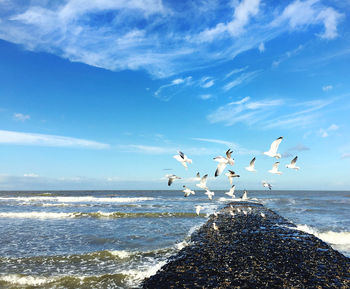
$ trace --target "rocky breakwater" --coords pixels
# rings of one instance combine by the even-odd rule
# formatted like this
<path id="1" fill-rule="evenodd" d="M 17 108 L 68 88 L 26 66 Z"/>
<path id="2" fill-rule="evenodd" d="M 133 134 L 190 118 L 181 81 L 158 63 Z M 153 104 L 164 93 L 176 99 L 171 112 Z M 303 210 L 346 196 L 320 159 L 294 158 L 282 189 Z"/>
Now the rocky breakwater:
<path id="1" fill-rule="evenodd" d="M 208 221 L 197 231 L 191 237 L 191 244 L 183 249 L 176 255 L 154 275 L 143 281 L 143 288 L 270 288 L 350 288 L 350 259 L 341 254 L 313 235 L 296 230 L 296 226 L 274 212 L 259 204 L 248 202 L 235 202 L 222 209 L 217 216 L 211 215 Z"/>

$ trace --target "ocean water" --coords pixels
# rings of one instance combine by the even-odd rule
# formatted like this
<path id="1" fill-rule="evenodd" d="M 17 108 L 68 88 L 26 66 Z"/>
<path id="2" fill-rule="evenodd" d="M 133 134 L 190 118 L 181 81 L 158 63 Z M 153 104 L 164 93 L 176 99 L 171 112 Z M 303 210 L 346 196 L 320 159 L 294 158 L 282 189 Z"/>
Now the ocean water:
<path id="1" fill-rule="evenodd" d="M 197 190 L 196 195 L 184 198 L 181 191 L 55 191 L 53 192 L 0 192 L 0 288 L 137 288 L 143 279 L 153 274 L 166 262 L 167 258 L 188 244 L 190 234 L 204 223 L 208 215 L 221 208 L 231 200 L 221 191 L 216 191 L 213 201 L 209 201 L 204 193 Z M 249 199 L 261 203 L 298 225 L 298 229 L 312 233 L 346 255 L 350 257 L 350 192 L 290 191 L 273 191 L 254 191 L 248 193 Z M 200 205 L 204 207 L 199 216 L 195 214 L 195 205 Z M 243 193 L 238 191 L 236 194 L 239 198 Z"/>

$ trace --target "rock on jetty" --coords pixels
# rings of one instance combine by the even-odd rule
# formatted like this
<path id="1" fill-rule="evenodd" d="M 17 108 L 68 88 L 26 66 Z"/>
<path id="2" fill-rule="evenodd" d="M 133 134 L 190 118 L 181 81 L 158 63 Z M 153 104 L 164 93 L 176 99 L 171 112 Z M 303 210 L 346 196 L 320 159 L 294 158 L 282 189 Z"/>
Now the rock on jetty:
<path id="1" fill-rule="evenodd" d="M 176 255 L 154 275 L 143 281 L 143 288 L 270 288 L 350 288 L 350 259 L 346 257 L 313 235 L 296 230 L 296 226 L 262 205 L 250 202 L 235 202 L 222 209 L 217 216 L 211 215 L 208 221 L 197 231 L 191 237 L 191 244 L 183 249 Z M 213 221 L 219 229 L 214 231 Z M 234 212 L 234 217 L 230 211 Z"/>

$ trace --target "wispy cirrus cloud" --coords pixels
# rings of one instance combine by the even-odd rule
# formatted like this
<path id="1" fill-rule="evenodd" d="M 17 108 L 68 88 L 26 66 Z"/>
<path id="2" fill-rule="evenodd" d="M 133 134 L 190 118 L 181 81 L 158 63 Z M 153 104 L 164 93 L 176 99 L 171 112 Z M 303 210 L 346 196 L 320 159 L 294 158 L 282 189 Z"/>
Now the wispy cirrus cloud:
<path id="1" fill-rule="evenodd" d="M 14 113 L 13 115 L 13 119 L 17 121 L 21 121 L 23 122 L 27 120 L 30 120 L 31 116 L 30 118 L 30 115 L 28 115 L 20 113 Z"/>
<path id="2" fill-rule="evenodd" d="M 258 74 L 262 71 L 253 71 L 249 72 L 245 72 L 243 73 L 233 80 L 224 85 L 223 89 L 226 91 L 228 91 L 233 88 L 243 83 L 249 82 L 250 81 L 256 77 L 258 76 Z"/>
<path id="3" fill-rule="evenodd" d="M 191 76 L 189 76 L 185 78 L 178 78 L 173 80 L 169 83 L 161 86 L 155 91 L 154 96 L 159 99 L 164 101 L 168 101 L 173 97 L 176 95 L 181 94 L 185 88 L 193 84 L 193 80 Z"/>
<path id="4" fill-rule="evenodd" d="M 320 134 L 322 138 L 324 138 L 328 137 L 331 132 L 336 131 L 339 129 L 339 126 L 335 124 L 330 125 L 328 128 L 324 129 L 322 127 L 319 131 Z"/>
<path id="5" fill-rule="evenodd" d="M 102 143 L 94 141 L 76 138 L 62 136 L 42 134 L 32 133 L 18 132 L 14 131 L 0 130 L 0 144 L 9 144 L 22 145 L 39 146 L 62 147 L 76 147 L 92 149 L 104 149 L 111 148 L 109 144 Z"/>
<path id="6" fill-rule="evenodd" d="M 312 26 L 321 27 L 318 37 L 328 39 L 336 38 L 338 34 L 337 27 L 344 16 L 329 4 L 325 5 L 319 0 L 296 1 L 280 4 L 276 7 L 271 7 L 269 2 L 263 3 L 259 0 L 223 1 L 209 1 L 167 2 L 159 0 L 114 0 L 98 1 L 94 0 L 36 1 L 0 1 L 0 39 L 19 44 L 32 51 L 45 51 L 73 61 L 111 70 L 144 70 L 157 77 L 167 77 L 220 61 L 230 60 L 244 51 L 257 48 L 262 51 L 262 44 L 286 32 L 306 30 Z"/>
<path id="7" fill-rule="evenodd" d="M 267 99 L 253 100 L 249 97 L 246 97 L 240 100 L 232 102 L 218 108 L 206 117 L 212 123 L 222 123 L 228 127 L 237 123 L 243 123 L 249 126 L 258 123 L 260 127 L 264 129 L 304 127 L 313 124 L 319 115 L 318 113 L 323 109 L 333 103 L 336 99 L 321 100 L 323 99 L 301 102 L 296 102 L 292 100 L 282 99 Z M 287 112 L 281 115 L 280 108 L 282 105 Z"/>

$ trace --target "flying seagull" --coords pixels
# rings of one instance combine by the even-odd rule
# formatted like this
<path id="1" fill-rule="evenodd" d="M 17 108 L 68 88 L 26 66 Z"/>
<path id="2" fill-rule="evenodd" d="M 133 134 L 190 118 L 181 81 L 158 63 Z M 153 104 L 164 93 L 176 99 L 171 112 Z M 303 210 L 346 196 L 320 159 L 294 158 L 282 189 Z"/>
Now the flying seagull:
<path id="1" fill-rule="evenodd" d="M 272 143 L 270 147 L 270 150 L 266 152 L 264 152 L 264 154 L 270 157 L 275 157 L 276 159 L 281 158 L 281 154 L 277 153 L 278 148 L 283 138 L 284 137 L 280 137 L 278 138 L 273 142 Z"/>
<path id="2" fill-rule="evenodd" d="M 173 156 L 176 160 L 180 162 L 186 169 L 188 168 L 187 163 L 190 164 L 192 163 L 192 160 L 187 157 L 183 152 L 179 151 L 178 150 L 178 155 Z"/>
<path id="3" fill-rule="evenodd" d="M 201 179 L 200 176 L 200 175 L 201 174 L 197 173 L 197 178 L 200 178 L 200 183 L 196 184 L 196 186 L 204 190 L 208 190 L 207 186 L 206 186 L 208 174 L 204 175 Z"/>
<path id="4" fill-rule="evenodd" d="M 298 158 L 297 155 L 291 162 L 291 163 L 285 166 L 288 168 L 298 170 L 301 168 L 296 166 L 296 162 Z"/>
<path id="5" fill-rule="evenodd" d="M 255 167 L 255 162 L 256 158 L 254 157 L 250 162 L 249 166 L 245 168 L 246 170 L 252 172 L 256 172 Z"/>
<path id="6" fill-rule="evenodd" d="M 219 176 L 223 171 L 225 168 L 227 164 L 234 165 L 234 159 L 231 158 L 232 151 L 230 149 L 226 151 L 226 157 L 220 156 L 215 157 L 214 160 L 218 162 L 220 162 L 219 163 L 215 172 L 215 177 Z"/>
<path id="7" fill-rule="evenodd" d="M 185 192 L 184 197 L 187 197 L 191 195 L 192 193 L 194 196 L 195 192 L 194 191 L 188 188 L 184 185 L 183 187 L 184 187 L 183 193 L 184 191 L 184 194 Z"/>
<path id="8" fill-rule="evenodd" d="M 240 177 L 240 175 L 238 175 L 234 172 L 230 170 L 226 173 L 225 174 L 228 178 L 230 182 L 231 186 L 232 185 L 232 181 L 234 177 Z"/>
<path id="9" fill-rule="evenodd" d="M 201 209 L 204 209 L 202 206 L 198 205 L 196 206 L 195 207 L 197 216 L 198 215 L 199 215 Z"/>
<path id="10" fill-rule="evenodd" d="M 207 195 L 209 200 L 212 200 L 212 196 L 213 197 L 215 193 L 207 189 L 205 193 L 203 193 Z"/>
<path id="11" fill-rule="evenodd" d="M 271 170 L 267 171 L 273 174 L 276 174 L 280 175 L 283 173 L 280 171 L 278 171 L 278 167 L 280 163 L 281 162 L 275 162 Z"/>
<path id="12" fill-rule="evenodd" d="M 271 184 L 267 183 L 266 181 L 262 181 L 263 188 L 264 187 L 265 187 L 269 189 L 270 191 L 272 187 Z"/>
<path id="13" fill-rule="evenodd" d="M 235 190 L 235 185 L 231 185 L 233 186 L 230 188 L 229 192 L 226 192 L 225 194 L 233 198 L 235 198 L 234 192 Z"/>
<path id="14" fill-rule="evenodd" d="M 171 175 L 166 175 L 166 176 L 168 179 L 168 186 L 170 186 L 173 182 L 175 179 L 180 179 L 182 178 L 177 176 L 173 174 Z"/>

